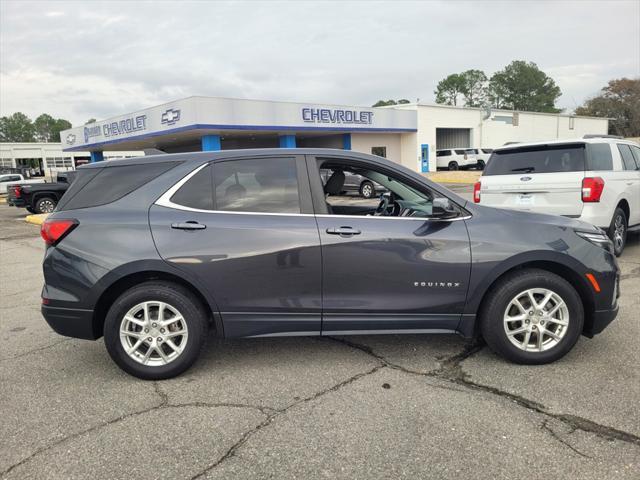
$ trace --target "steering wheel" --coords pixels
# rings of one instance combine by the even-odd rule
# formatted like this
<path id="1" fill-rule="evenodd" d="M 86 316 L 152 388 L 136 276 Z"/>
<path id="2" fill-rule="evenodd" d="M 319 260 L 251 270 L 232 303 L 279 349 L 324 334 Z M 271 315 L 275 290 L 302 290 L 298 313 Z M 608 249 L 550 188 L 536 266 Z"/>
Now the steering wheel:
<path id="1" fill-rule="evenodd" d="M 373 216 L 391 216 L 395 214 L 397 208 L 399 216 L 400 207 L 393 197 L 393 194 L 382 194 L 381 197 L 380 202 L 375 211 Z"/>

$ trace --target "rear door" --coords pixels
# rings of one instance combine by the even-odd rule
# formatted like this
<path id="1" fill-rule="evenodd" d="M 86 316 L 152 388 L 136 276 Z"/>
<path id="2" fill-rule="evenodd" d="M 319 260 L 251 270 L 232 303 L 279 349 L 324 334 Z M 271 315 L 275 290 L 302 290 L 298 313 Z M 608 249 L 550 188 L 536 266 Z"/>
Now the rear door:
<path id="1" fill-rule="evenodd" d="M 495 150 L 481 178 L 481 204 L 496 207 L 516 209 L 576 217 L 580 216 L 583 206 L 581 199 L 582 181 L 585 175 L 586 148 L 584 144 L 557 144 L 519 147 Z"/>
<path id="2" fill-rule="evenodd" d="M 303 158 L 284 154 L 277 156 L 247 158 L 219 161 L 202 167 L 188 176 L 163 195 L 150 210 L 150 223 L 155 243 L 162 258 L 178 268 L 187 271 L 209 290 L 219 309 L 227 337 L 258 336 L 279 334 L 298 335 L 316 335 L 320 333 L 321 311 L 321 261 L 318 229 L 312 211 L 308 178 Z"/>

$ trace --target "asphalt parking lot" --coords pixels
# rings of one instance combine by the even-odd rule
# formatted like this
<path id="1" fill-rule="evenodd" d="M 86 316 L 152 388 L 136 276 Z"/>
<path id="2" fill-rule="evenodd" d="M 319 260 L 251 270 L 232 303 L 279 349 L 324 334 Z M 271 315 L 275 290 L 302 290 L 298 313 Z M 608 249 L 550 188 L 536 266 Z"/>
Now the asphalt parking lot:
<path id="1" fill-rule="evenodd" d="M 364 336 L 344 338 L 288 338 L 232 341 L 210 340 L 206 351 L 195 367 L 177 379 L 147 383 L 124 374 L 109 359 L 102 341 L 90 342 L 57 336 L 46 324 L 39 313 L 43 244 L 36 226 L 24 223 L 24 210 L 0 205 L 0 412 L 0 477 L 10 479 L 39 478 L 302 478 L 373 478 L 574 479 L 640 478 L 640 348 L 640 238 L 632 235 L 620 262 L 622 270 L 620 313 L 617 320 L 602 334 L 591 340 L 582 337 L 572 352 L 556 364 L 534 367 L 512 365 L 493 355 L 486 347 L 452 336 Z M 468 197 L 468 188 L 455 187 Z"/>

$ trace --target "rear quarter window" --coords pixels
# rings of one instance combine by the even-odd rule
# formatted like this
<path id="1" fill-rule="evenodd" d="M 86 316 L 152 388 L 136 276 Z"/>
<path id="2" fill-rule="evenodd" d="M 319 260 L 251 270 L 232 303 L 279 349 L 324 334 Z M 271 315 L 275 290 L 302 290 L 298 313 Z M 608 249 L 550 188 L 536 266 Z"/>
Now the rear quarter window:
<path id="1" fill-rule="evenodd" d="M 613 161 L 610 144 L 589 144 L 587 148 L 588 152 L 587 159 L 587 170 L 592 171 L 609 171 L 613 170 Z"/>
<path id="2" fill-rule="evenodd" d="M 622 158 L 625 170 L 636 170 L 637 168 L 634 157 L 631 150 L 630 146 L 626 144 L 618 144 L 617 146 Z"/>
<path id="3" fill-rule="evenodd" d="M 93 207 L 111 203 L 134 191 L 165 172 L 179 164 L 181 162 L 159 162 L 157 163 L 149 163 L 78 170 L 78 176 L 63 196 L 58 206 L 57 211 Z"/>
<path id="4" fill-rule="evenodd" d="M 585 144 L 563 144 L 561 145 L 544 145 L 513 148 L 497 150 L 492 153 L 491 160 L 485 168 L 483 175 L 503 175 L 527 173 L 549 173 L 585 171 Z"/>

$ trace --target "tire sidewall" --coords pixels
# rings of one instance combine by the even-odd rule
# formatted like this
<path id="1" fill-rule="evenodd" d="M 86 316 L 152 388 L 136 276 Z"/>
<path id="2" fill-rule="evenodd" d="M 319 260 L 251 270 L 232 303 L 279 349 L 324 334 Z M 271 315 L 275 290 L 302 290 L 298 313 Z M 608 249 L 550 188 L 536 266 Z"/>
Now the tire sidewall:
<path id="1" fill-rule="evenodd" d="M 370 182 L 363 182 L 360 188 L 360 194 L 365 198 L 372 198 L 374 195 L 374 188 L 372 183 Z M 367 187 L 367 185 L 370 189 L 370 193 L 368 196 L 365 192 L 365 187 Z"/>
<path id="2" fill-rule="evenodd" d="M 564 279 L 550 272 L 539 270 L 530 270 L 526 273 L 509 277 L 495 286 L 490 298 L 481 313 L 481 327 L 482 333 L 489 346 L 497 353 L 516 363 L 529 364 L 543 364 L 552 362 L 562 357 L 572 349 L 582 332 L 584 323 L 584 308 L 580 297 L 574 288 Z M 510 342 L 504 329 L 503 319 L 506 308 L 512 299 L 521 292 L 534 288 L 545 288 L 553 291 L 560 296 L 567 306 L 569 313 L 569 321 L 568 330 L 560 342 L 549 350 L 541 352 L 527 352 L 518 348 Z"/>
<path id="3" fill-rule="evenodd" d="M 36 201 L 34 210 L 39 214 L 44 213 L 51 213 L 49 212 L 44 212 L 41 207 L 41 203 L 45 201 L 49 201 L 53 204 L 53 208 L 52 211 L 54 210 L 56 205 L 56 201 L 53 198 L 49 197 L 43 197 L 41 198 L 40 198 Z"/>
<path id="4" fill-rule="evenodd" d="M 196 360 L 203 346 L 206 335 L 206 318 L 202 308 L 197 300 L 186 290 L 178 286 L 165 283 L 147 283 L 132 288 L 123 293 L 111 306 L 106 317 L 104 327 L 104 338 L 107 349 L 113 360 L 126 372 L 141 379 L 152 380 L 171 378 L 187 370 Z M 139 303 L 154 300 L 165 302 L 178 310 L 182 315 L 187 326 L 188 334 L 187 344 L 180 356 L 170 363 L 162 366 L 145 366 L 134 360 L 125 352 L 120 340 L 119 332 L 122 319 L 129 310 Z"/>
<path id="5" fill-rule="evenodd" d="M 459 168 L 459 164 L 458 166 L 457 162 L 450 162 L 448 166 L 449 170 L 453 171 L 457 171 Z"/>
<path id="6" fill-rule="evenodd" d="M 609 238 L 614 242 L 614 252 L 616 256 L 620 256 L 625 248 L 628 231 L 628 220 L 625 213 L 622 209 L 618 207 L 614 212 L 609 229 L 608 234 Z M 622 245 L 618 250 L 616 247 L 614 238 L 615 232 L 615 224 L 616 220 L 620 215 L 623 221 L 624 229 L 624 233 L 622 241 Z"/>

